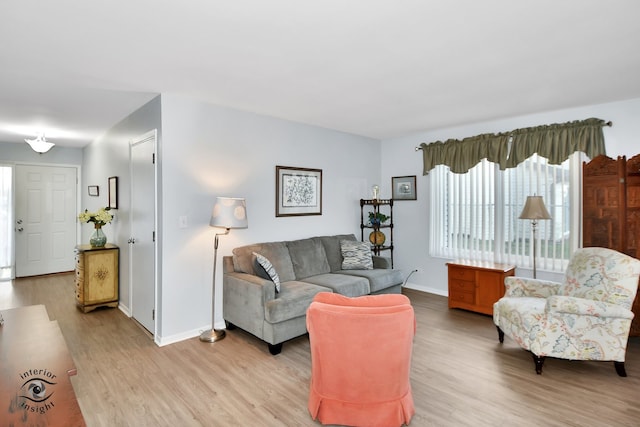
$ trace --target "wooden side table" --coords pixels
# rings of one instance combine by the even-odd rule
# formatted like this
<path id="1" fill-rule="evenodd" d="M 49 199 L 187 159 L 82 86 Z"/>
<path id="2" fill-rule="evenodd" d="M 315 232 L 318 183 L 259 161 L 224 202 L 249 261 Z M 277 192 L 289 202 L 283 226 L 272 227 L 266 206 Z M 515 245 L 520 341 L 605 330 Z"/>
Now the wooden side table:
<path id="1" fill-rule="evenodd" d="M 493 315 L 493 305 L 496 301 L 504 296 L 505 290 L 504 281 L 505 277 L 514 275 L 516 267 L 512 265 L 478 261 L 456 260 L 458 261 L 448 263 L 448 308 L 459 308 L 489 315 Z"/>
<path id="2" fill-rule="evenodd" d="M 76 246 L 75 294 L 77 306 L 86 313 L 100 307 L 118 307 L 119 269 L 118 265 L 119 249 L 116 245 L 108 244 L 102 248 L 95 248 L 89 245 L 80 245 Z"/>

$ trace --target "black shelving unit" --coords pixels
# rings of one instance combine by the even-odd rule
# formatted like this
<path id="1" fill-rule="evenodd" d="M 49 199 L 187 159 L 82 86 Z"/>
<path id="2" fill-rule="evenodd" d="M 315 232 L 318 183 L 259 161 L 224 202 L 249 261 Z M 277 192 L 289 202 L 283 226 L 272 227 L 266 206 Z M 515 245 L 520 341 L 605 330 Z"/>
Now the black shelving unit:
<path id="1" fill-rule="evenodd" d="M 393 199 L 360 199 L 361 215 L 361 241 L 365 241 L 365 229 L 372 231 L 366 236 L 371 245 L 372 251 L 375 255 L 379 255 L 385 251 L 389 251 L 389 256 L 393 268 L 393 230 L 394 226 L 393 221 Z M 370 224 L 369 219 L 369 212 L 382 213 L 390 217 L 384 224 Z M 376 233 L 383 233 L 385 237 L 384 241 L 380 244 L 380 235 Z"/>

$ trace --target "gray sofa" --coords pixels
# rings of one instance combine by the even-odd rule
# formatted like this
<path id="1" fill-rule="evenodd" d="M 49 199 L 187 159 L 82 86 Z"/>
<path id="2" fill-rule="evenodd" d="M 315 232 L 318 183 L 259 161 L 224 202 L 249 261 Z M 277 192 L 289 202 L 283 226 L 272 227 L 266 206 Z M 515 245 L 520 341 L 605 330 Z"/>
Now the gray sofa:
<path id="1" fill-rule="evenodd" d="M 320 292 L 334 292 L 351 297 L 371 294 L 400 293 L 403 279 L 401 272 L 390 268 L 390 259 L 373 255 L 373 269 L 342 270 L 341 240 L 357 241 L 354 235 L 336 235 L 315 237 L 299 240 L 261 243 L 235 248 L 232 256 L 223 256 L 223 302 L 224 318 L 228 329 L 239 327 L 268 343 L 271 354 L 280 354 L 283 342 L 306 333 L 306 312 L 315 295 Z M 274 281 L 261 277 L 254 252 L 264 256 L 271 262 L 280 279 L 280 293 L 276 292 Z"/>

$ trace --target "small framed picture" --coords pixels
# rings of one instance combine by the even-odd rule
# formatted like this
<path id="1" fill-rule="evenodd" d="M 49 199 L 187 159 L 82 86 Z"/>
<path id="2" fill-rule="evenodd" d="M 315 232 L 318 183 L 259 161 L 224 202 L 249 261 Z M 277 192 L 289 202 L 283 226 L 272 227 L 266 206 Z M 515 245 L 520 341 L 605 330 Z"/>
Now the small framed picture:
<path id="1" fill-rule="evenodd" d="M 322 215 L 322 170 L 281 166 L 276 166 L 276 217 L 291 216 L 318 215 Z"/>
<path id="2" fill-rule="evenodd" d="M 392 200 L 417 200 L 416 185 L 416 175 L 410 176 L 392 177 Z"/>
<path id="3" fill-rule="evenodd" d="M 108 178 L 108 207 L 111 209 L 118 209 L 118 177 L 114 176 Z"/>
<path id="4" fill-rule="evenodd" d="M 99 196 L 99 186 L 95 185 L 91 185 L 89 186 L 88 187 L 88 195 L 91 196 Z"/>

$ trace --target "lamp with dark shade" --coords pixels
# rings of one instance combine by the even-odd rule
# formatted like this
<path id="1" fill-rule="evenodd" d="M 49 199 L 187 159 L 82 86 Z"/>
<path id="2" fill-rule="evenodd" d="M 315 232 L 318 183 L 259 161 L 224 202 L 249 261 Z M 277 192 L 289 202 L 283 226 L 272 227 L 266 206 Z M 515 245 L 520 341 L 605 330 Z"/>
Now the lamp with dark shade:
<path id="1" fill-rule="evenodd" d="M 533 249 L 533 278 L 536 278 L 536 244 L 537 240 L 536 236 L 537 224 L 537 220 L 549 220 L 551 217 L 545 206 L 542 196 L 528 196 L 524 207 L 518 219 L 528 219 L 532 221 Z"/>
<path id="2" fill-rule="evenodd" d="M 210 227 L 224 228 L 225 232 L 216 233 L 214 239 L 214 258 L 212 288 L 212 316 L 211 329 L 201 333 L 200 340 L 206 342 L 215 342 L 221 340 L 225 337 L 225 330 L 216 330 L 214 325 L 215 319 L 215 287 L 216 274 L 217 254 L 219 243 L 219 236 L 229 234 L 230 229 L 236 229 L 247 228 L 248 224 L 246 210 L 246 203 L 244 198 L 239 198 L 217 197 L 213 209 L 210 221 Z"/>

